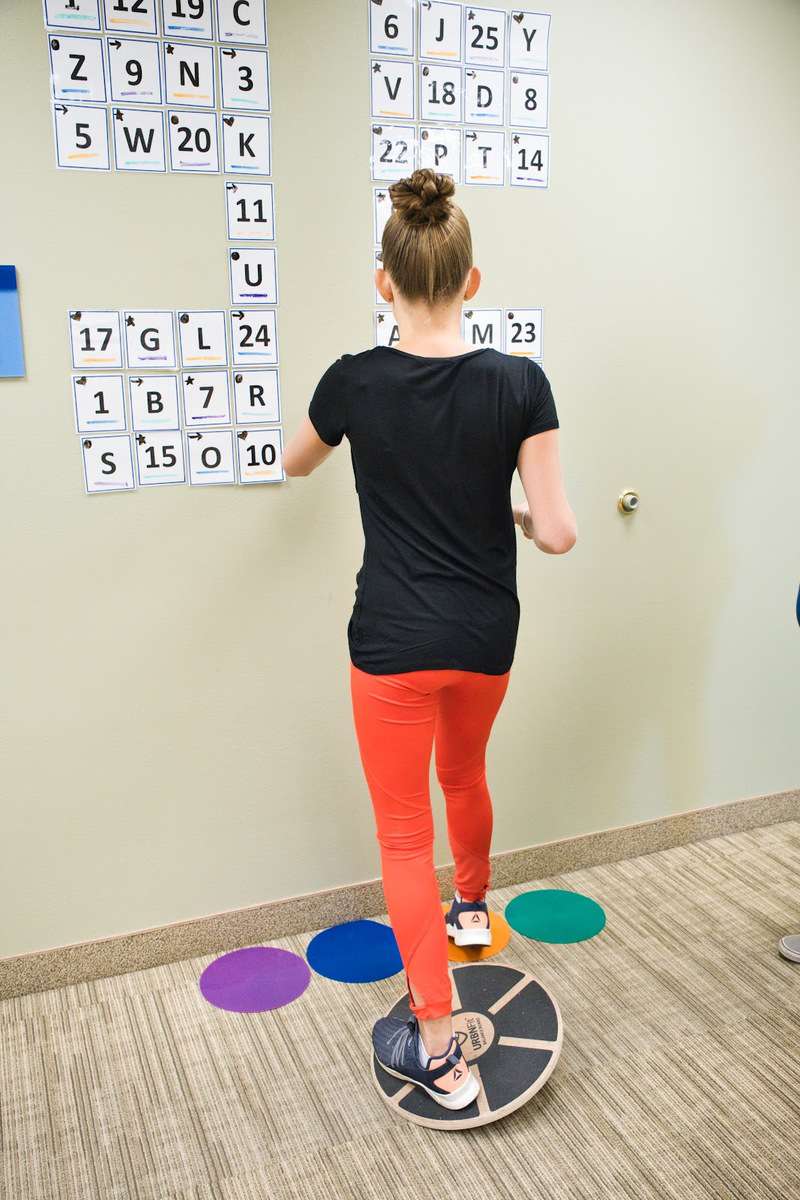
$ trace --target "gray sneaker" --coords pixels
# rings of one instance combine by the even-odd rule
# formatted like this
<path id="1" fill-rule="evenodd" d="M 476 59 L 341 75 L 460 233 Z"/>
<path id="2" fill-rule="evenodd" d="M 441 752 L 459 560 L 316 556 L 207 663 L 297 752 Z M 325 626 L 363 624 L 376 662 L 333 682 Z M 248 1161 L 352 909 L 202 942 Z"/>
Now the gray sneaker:
<path id="1" fill-rule="evenodd" d="M 795 962 L 800 963 L 800 934 L 790 934 L 781 938 L 778 944 L 779 953 L 786 959 Z"/>

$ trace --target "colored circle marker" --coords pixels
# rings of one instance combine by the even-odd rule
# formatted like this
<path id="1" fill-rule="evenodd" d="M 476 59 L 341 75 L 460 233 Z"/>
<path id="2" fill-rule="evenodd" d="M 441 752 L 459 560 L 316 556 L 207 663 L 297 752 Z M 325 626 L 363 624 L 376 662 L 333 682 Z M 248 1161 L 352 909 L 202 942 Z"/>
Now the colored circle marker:
<path id="1" fill-rule="evenodd" d="M 595 901 L 580 893 L 559 889 L 535 889 L 513 898 L 505 908 L 504 915 L 511 928 L 531 939 L 552 943 L 568 943 L 592 938 L 604 928 L 606 921 L 604 909 Z"/>
<path id="2" fill-rule="evenodd" d="M 243 948 L 224 954 L 206 967 L 199 980 L 199 987 L 205 999 L 214 1006 L 233 1012 L 261 1012 L 281 1007 L 291 1002 L 304 992 L 310 981 L 310 970 L 302 957 L 279 947 L 254 946 Z"/>
<path id="3" fill-rule="evenodd" d="M 335 925 L 315 935 L 308 944 L 306 955 L 310 966 L 320 975 L 342 982 L 354 983 L 371 982 L 389 977 L 402 970 L 403 965 L 394 933 L 390 926 L 369 919 L 359 919 Z"/>
<path id="4" fill-rule="evenodd" d="M 508 923 L 502 915 L 489 909 L 489 921 L 492 938 L 491 944 L 487 946 L 457 946 L 453 940 L 448 937 L 448 961 L 462 963 L 480 961 L 491 957 L 501 952 L 508 944 L 511 932 Z M 448 913 L 450 906 L 449 901 L 442 904 L 443 912 Z"/>

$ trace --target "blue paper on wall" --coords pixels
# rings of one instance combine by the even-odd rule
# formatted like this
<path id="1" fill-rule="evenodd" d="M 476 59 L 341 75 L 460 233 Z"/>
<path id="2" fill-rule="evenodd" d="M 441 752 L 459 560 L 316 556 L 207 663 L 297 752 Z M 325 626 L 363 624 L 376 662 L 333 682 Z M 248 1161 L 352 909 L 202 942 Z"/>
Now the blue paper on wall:
<path id="1" fill-rule="evenodd" d="M 19 302 L 15 266 L 0 265 L 0 377 L 21 377 L 25 375 Z"/>

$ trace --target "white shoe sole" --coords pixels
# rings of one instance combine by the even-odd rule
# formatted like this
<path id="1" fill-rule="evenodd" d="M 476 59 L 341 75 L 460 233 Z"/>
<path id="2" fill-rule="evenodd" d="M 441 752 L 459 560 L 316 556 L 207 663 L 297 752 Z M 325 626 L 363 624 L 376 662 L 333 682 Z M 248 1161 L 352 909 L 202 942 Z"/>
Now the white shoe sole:
<path id="1" fill-rule="evenodd" d="M 480 1083 L 468 1068 L 468 1078 L 459 1088 L 450 1093 L 445 1094 L 433 1091 L 420 1082 L 404 1075 L 388 1067 L 378 1059 L 378 1063 L 383 1070 L 397 1078 L 413 1084 L 423 1090 L 435 1101 L 441 1106 L 451 1110 L 459 1109 L 467 1106 L 474 1101 L 480 1090 Z"/>
<path id="2" fill-rule="evenodd" d="M 482 928 L 470 930 L 459 927 L 446 923 L 447 932 L 449 937 L 453 938 L 457 946 L 480 945 L 491 945 L 492 939 L 492 932 L 490 928 Z"/>

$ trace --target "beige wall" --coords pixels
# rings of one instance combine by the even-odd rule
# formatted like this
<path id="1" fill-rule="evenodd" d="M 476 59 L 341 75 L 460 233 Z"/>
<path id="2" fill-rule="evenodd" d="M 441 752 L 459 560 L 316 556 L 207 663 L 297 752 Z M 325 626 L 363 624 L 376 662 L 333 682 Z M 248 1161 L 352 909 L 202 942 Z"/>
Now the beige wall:
<path id="1" fill-rule="evenodd" d="M 460 198 L 472 222 L 486 305 L 541 303 L 546 309 L 545 365 L 560 407 L 563 463 L 580 530 L 576 549 L 559 559 L 519 542 L 520 638 L 509 691 L 489 750 L 497 851 L 799 784 L 796 732 L 799 631 L 792 612 L 797 579 L 798 407 L 795 326 L 798 309 L 797 66 L 800 8 L 794 1 L 682 0 L 668 4 L 552 0 L 552 185 L 549 191 L 462 189 Z M 221 177 L 84 176 L 55 170 L 48 102 L 47 53 L 39 0 L 2 3 L 0 260 L 19 267 L 28 378 L 2 382 L 4 775 L 0 877 L 0 954 L 12 954 L 132 930 L 378 876 L 378 849 L 352 728 L 345 633 L 363 546 L 346 442 L 314 476 L 264 488 L 173 488 L 86 497 L 70 406 L 67 307 L 224 307 L 228 303 Z M 366 3 L 270 1 L 285 430 L 293 431 L 320 373 L 337 354 L 371 344 L 371 196 L 368 162 Z M 641 512 L 623 520 L 614 504 L 626 486 L 641 490 Z M 438 788 L 436 862 L 450 861 Z M 300 130 L 314 126 L 315 162 L 305 160 Z M 307 12 L 331 49 L 323 60 L 316 51 Z"/>

